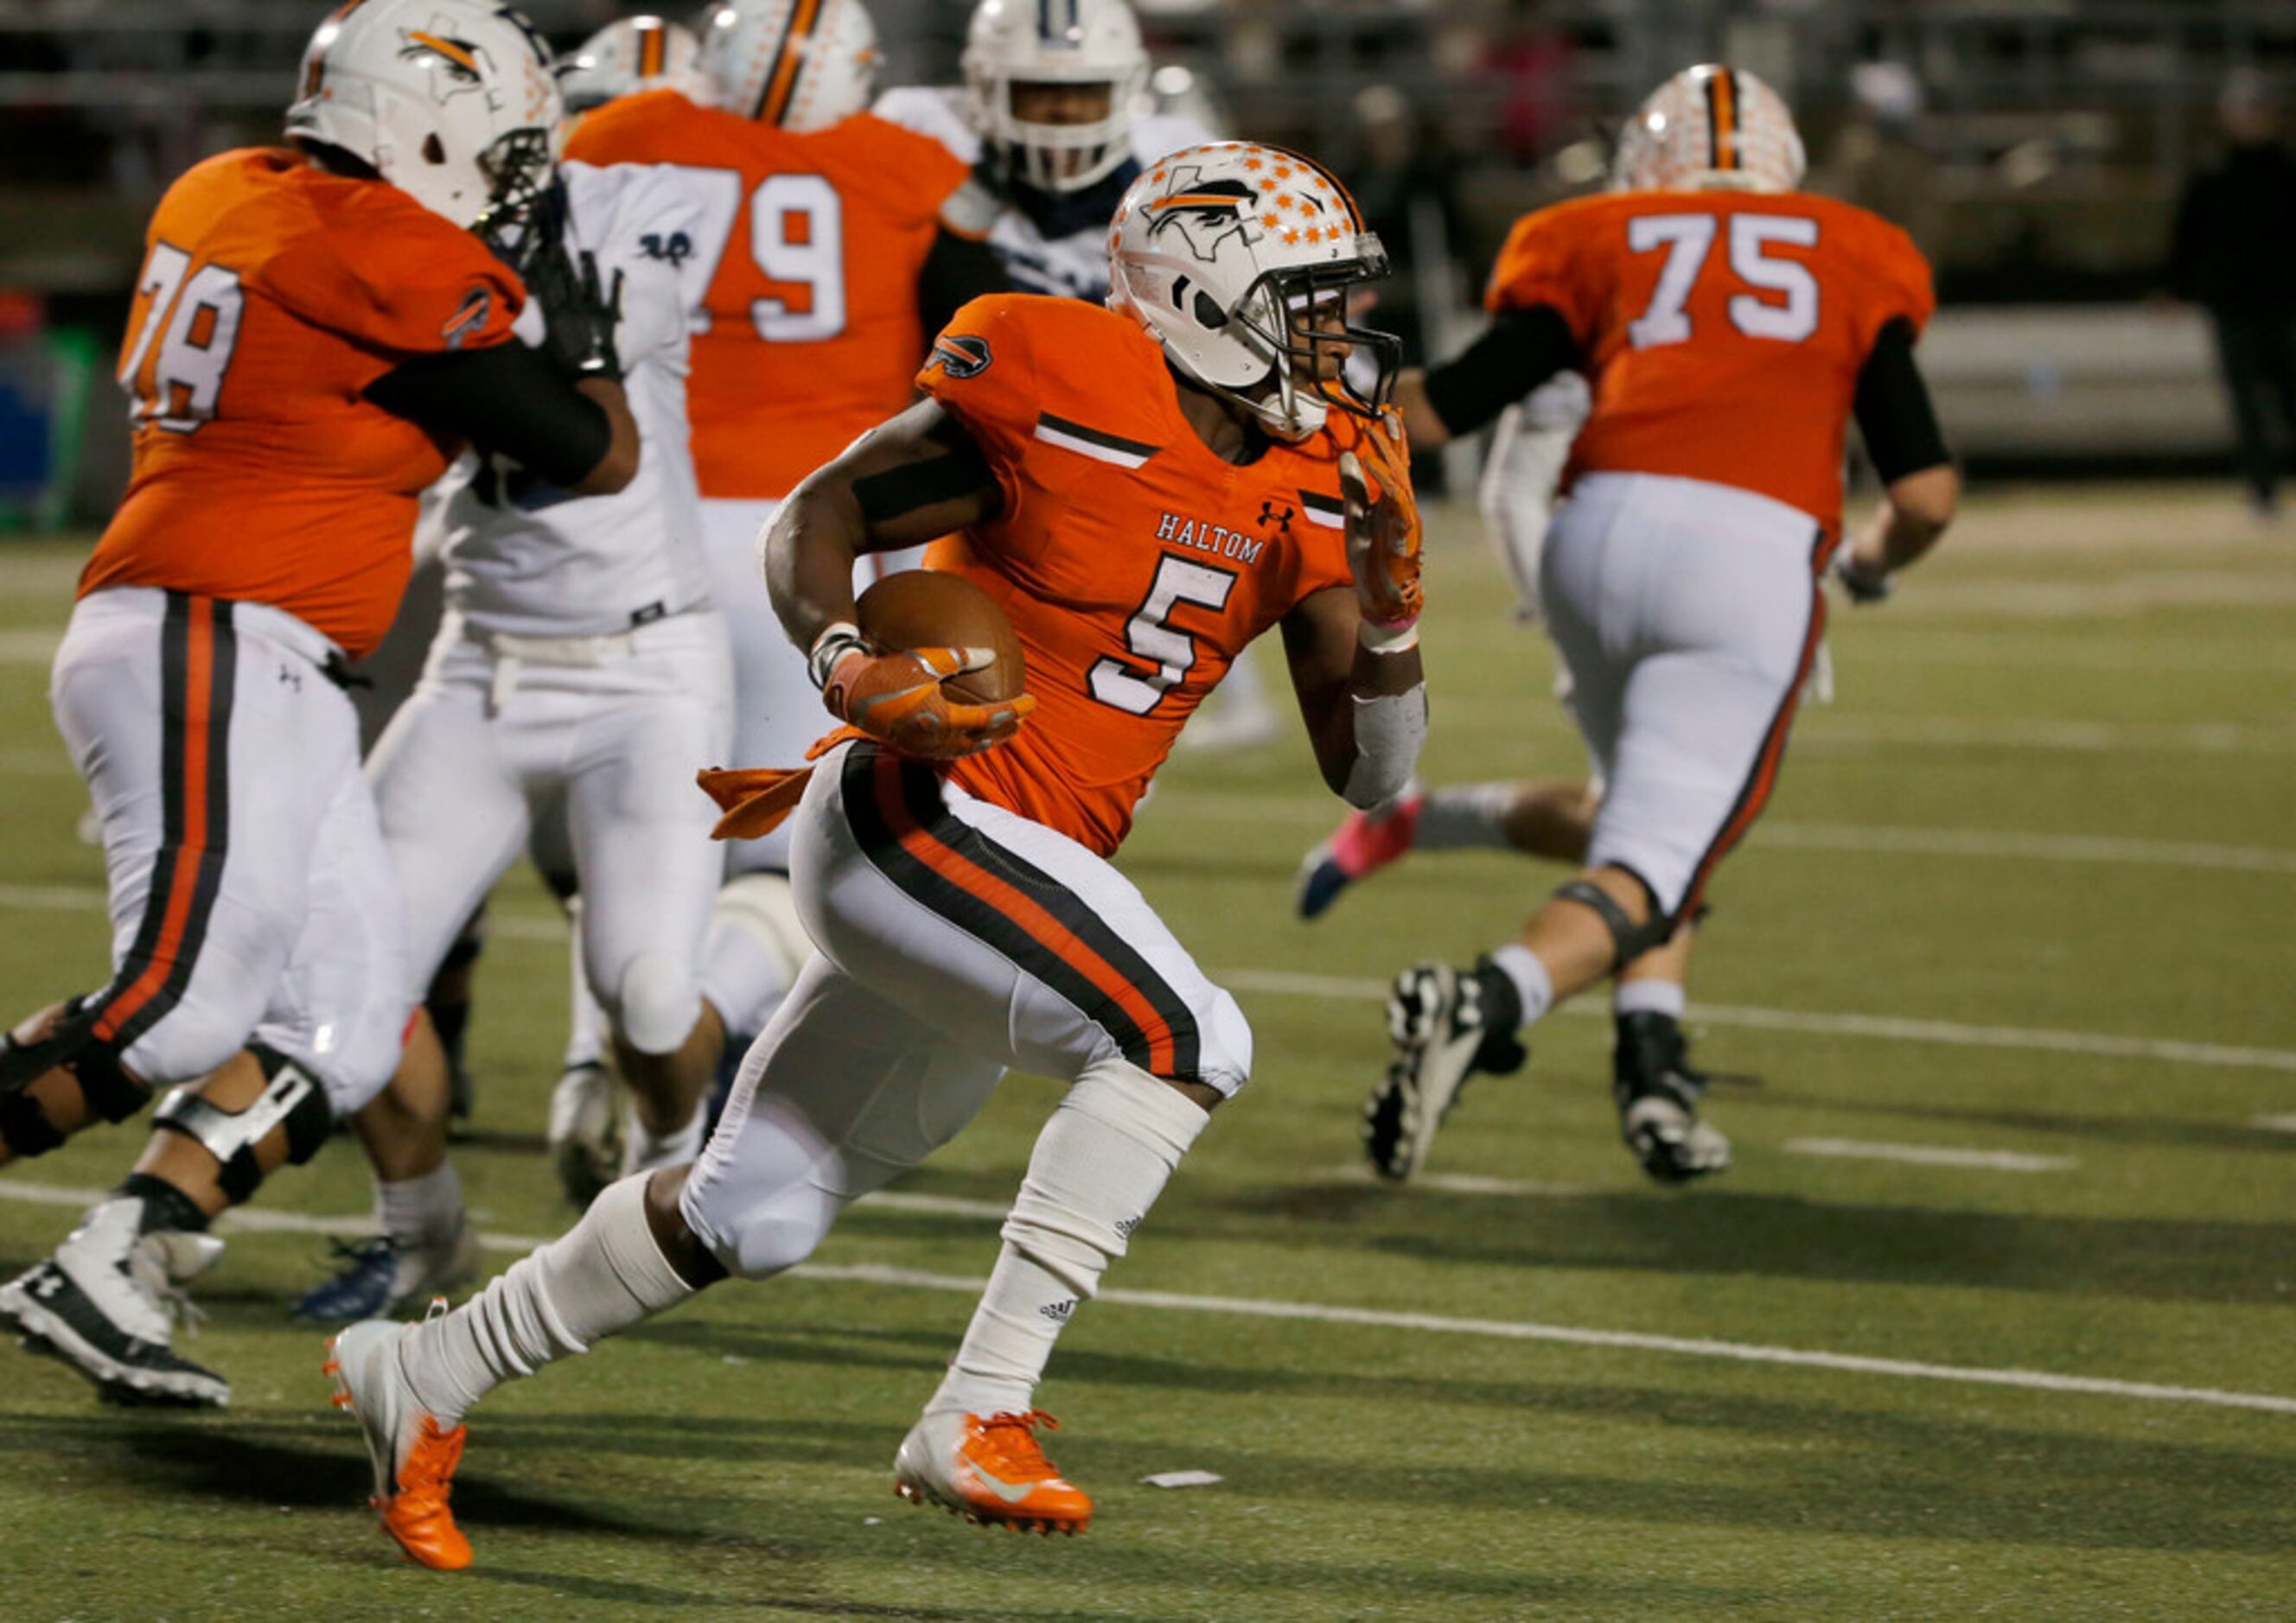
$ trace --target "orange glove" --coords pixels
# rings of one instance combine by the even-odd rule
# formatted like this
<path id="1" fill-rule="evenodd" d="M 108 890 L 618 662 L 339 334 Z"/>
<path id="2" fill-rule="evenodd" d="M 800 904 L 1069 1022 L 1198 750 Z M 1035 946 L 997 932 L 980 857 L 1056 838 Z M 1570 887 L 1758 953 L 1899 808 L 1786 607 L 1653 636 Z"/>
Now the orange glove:
<path id="1" fill-rule="evenodd" d="M 856 640 L 834 655 L 823 686 L 823 697 L 831 713 L 905 755 L 935 760 L 954 759 L 986 750 L 1013 736 L 1037 703 L 1033 695 L 1023 693 L 1006 702 L 988 706 L 950 697 L 941 685 L 948 678 L 986 668 L 995 660 L 993 652 L 946 646 L 875 654 Z"/>
<path id="2" fill-rule="evenodd" d="M 1406 647 L 1422 610 L 1422 528 L 1409 478 L 1408 455 L 1398 422 L 1390 412 L 1365 429 L 1356 449 L 1343 454 L 1339 465 L 1345 504 L 1348 553 L 1368 642 Z"/>

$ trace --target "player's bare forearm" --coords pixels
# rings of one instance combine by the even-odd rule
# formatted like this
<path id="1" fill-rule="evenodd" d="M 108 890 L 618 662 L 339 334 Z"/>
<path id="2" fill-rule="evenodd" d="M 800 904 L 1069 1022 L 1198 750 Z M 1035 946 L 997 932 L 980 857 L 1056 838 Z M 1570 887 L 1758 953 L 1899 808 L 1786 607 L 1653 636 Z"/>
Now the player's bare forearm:
<path id="1" fill-rule="evenodd" d="M 863 553 L 913 546 L 992 518 L 1002 507 L 1002 492 L 986 462 L 964 429 L 935 402 L 924 401 L 882 424 L 798 485 L 760 538 L 760 563 L 777 616 L 794 644 L 808 652 L 825 629 L 855 618 L 851 576 L 855 560 Z"/>
<path id="2" fill-rule="evenodd" d="M 1942 536 L 1957 512 L 1960 483 L 1957 472 L 1948 463 L 1900 477 L 1888 486 L 1871 526 L 1854 545 L 1857 563 L 1885 574 L 1898 571 L 1922 558 Z"/>
<path id="3" fill-rule="evenodd" d="M 614 494 L 626 488 L 636 476 L 642 458 L 641 438 L 621 382 L 602 379 L 577 381 L 575 390 L 605 412 L 611 432 L 610 447 L 598 463 L 570 488 L 573 495 L 585 496 Z"/>
<path id="4" fill-rule="evenodd" d="M 1393 394 L 1393 404 L 1401 416 L 1408 443 L 1421 452 L 1442 448 L 1452 438 L 1451 432 L 1428 398 L 1424 369 L 1411 368 L 1399 374 Z"/>

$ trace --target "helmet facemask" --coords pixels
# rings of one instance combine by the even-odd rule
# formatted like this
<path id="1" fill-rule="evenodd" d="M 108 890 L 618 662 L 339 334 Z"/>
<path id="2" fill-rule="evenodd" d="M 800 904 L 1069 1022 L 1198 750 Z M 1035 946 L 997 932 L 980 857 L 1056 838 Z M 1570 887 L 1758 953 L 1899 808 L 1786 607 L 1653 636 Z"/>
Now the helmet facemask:
<path id="1" fill-rule="evenodd" d="M 980 88 L 987 128 L 984 141 L 1010 177 L 1039 192 L 1056 194 L 1083 191 L 1114 172 L 1131 154 L 1131 99 L 1139 86 L 1132 81 L 1103 78 L 1092 79 L 1012 78 L 996 80 Z M 1056 99 L 1097 90 L 1106 98 L 1100 117 L 1072 121 L 1054 121 L 1023 117 L 1019 104 L 1025 100 Z"/>
<path id="2" fill-rule="evenodd" d="M 558 187 L 550 132 L 530 128 L 512 131 L 498 138 L 479 159 L 480 168 L 493 186 L 487 209 L 471 227 L 497 256 L 524 276 L 541 244 L 557 238 L 560 230 L 554 206 L 562 202 L 562 191 Z"/>
<path id="3" fill-rule="evenodd" d="M 1401 340 L 1395 335 L 1353 324 L 1349 318 L 1349 290 L 1387 275 L 1388 260 L 1375 236 L 1359 238 L 1359 258 L 1334 263 L 1271 269 L 1254 282 L 1227 316 L 1268 359 L 1268 382 L 1245 390 L 1207 385 L 1250 407 L 1273 433 L 1286 439 L 1303 439 L 1322 429 L 1331 405 L 1365 418 L 1376 417 L 1388 404 L 1401 362 Z"/>

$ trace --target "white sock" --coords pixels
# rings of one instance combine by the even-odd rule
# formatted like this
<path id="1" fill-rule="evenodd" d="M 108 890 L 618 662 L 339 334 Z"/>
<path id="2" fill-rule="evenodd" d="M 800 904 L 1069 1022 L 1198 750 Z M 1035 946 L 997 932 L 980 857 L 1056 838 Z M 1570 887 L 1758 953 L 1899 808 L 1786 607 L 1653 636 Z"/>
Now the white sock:
<path id="1" fill-rule="evenodd" d="M 378 1226 L 402 1250 L 419 1250 L 451 1242 L 465 1218 L 458 1176 L 452 1161 L 447 1160 L 430 1173 L 401 1182 L 376 1181 Z"/>
<path id="2" fill-rule="evenodd" d="M 1619 980 L 1613 993 L 1613 1011 L 1619 1016 L 1641 1012 L 1661 1013 L 1679 1021 L 1686 1010 L 1686 990 L 1681 984 L 1655 977 Z"/>
<path id="3" fill-rule="evenodd" d="M 1504 828 L 1505 816 L 1514 802 L 1517 786 L 1511 782 L 1436 789 L 1426 794 L 1414 837 L 1414 849 L 1507 848 L 1510 845 Z"/>
<path id="4" fill-rule="evenodd" d="M 1554 1002 L 1552 982 L 1542 962 L 1520 942 L 1513 942 L 1494 950 L 1489 955 L 1491 963 L 1503 972 L 1514 986 L 1521 1004 L 1521 1025 L 1529 1026 L 1540 1019 Z"/>
<path id="5" fill-rule="evenodd" d="M 581 898 L 576 897 L 567 903 L 570 934 L 569 960 L 570 982 L 569 1029 L 562 1068 L 570 1070 L 586 1065 L 605 1063 L 608 1021 L 588 984 L 580 924 Z"/>
<path id="6" fill-rule="evenodd" d="M 708 1135 L 707 1098 L 698 1102 L 693 1117 L 685 1126 L 665 1136 L 655 1138 L 643 1127 L 634 1110 L 626 1111 L 622 1175 L 626 1178 L 638 1173 L 691 1164 L 698 1160 Z"/>
<path id="7" fill-rule="evenodd" d="M 1208 1120 L 1209 1113 L 1175 1088 L 1130 1063 L 1114 1059 L 1093 1066 L 1079 1078 L 1039 1135 L 1024 1184 L 1003 1230 L 1003 1250 L 964 1339 L 927 1412 L 1025 1413 L 1053 1348 L 1078 1303 L 1092 1297 L 1109 1262 L 1126 1252 L 1128 1237 L 1152 1205 L 1172 1171 Z"/>
<path id="8" fill-rule="evenodd" d="M 644 1177 L 621 1179 L 603 1191 L 571 1231 L 516 1262 L 477 1296 L 440 1318 L 414 1326 L 401 1343 L 401 1367 L 419 1401 L 448 1430 L 488 1391 L 504 1381 L 529 1374 L 682 1301 L 695 1293 L 669 1264 L 650 1230 L 644 1209 Z"/>

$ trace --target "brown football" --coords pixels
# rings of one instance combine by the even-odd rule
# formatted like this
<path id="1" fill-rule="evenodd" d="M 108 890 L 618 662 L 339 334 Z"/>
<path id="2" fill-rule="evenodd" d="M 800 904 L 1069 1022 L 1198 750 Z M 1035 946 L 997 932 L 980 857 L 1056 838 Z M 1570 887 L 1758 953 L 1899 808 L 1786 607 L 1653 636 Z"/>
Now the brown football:
<path id="1" fill-rule="evenodd" d="M 858 626 L 864 636 L 881 651 L 939 646 L 992 649 L 996 656 L 988 667 L 949 679 L 942 686 L 951 696 L 976 703 L 1000 703 L 1017 697 L 1026 689 L 1024 653 L 1003 611 L 987 591 L 964 577 L 939 570 L 919 568 L 886 576 L 867 588 L 857 600 Z"/>

